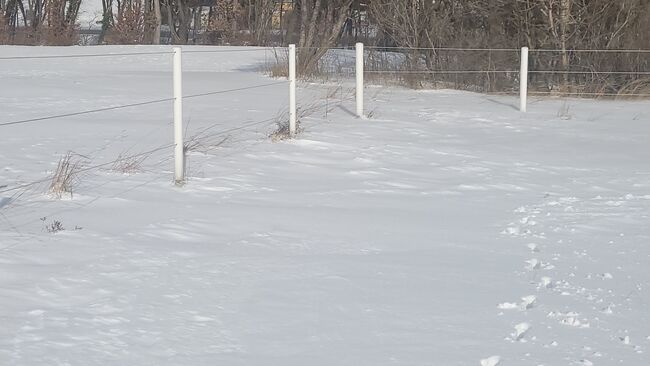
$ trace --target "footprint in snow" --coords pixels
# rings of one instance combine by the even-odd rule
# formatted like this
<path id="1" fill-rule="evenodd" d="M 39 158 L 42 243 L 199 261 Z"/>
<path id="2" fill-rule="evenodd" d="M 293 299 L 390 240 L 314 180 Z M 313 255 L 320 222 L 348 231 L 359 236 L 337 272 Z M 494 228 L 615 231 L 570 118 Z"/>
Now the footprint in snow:
<path id="1" fill-rule="evenodd" d="M 1 197 L 0 198 L 0 208 L 9 204 L 11 200 L 9 199 L 11 198 Z M 5 186 L 0 186 L 0 188 L 7 187 Z"/>
<path id="2" fill-rule="evenodd" d="M 613 279 L 613 275 L 610 273 L 602 273 L 604 274 L 600 274 L 597 276 L 604 280 L 609 279 Z"/>
<path id="3" fill-rule="evenodd" d="M 527 267 L 526 268 L 531 271 L 540 269 L 541 267 L 541 262 L 537 259 L 531 259 L 526 261 L 527 265 Z"/>
<path id="4" fill-rule="evenodd" d="M 609 314 L 607 315 L 613 314 L 613 308 L 614 306 L 615 305 L 611 304 L 606 307 L 601 309 L 601 312 L 604 314 Z"/>
<path id="5" fill-rule="evenodd" d="M 500 356 L 492 356 L 485 359 L 481 359 L 480 361 L 480 365 L 483 366 L 497 366 L 500 362 Z"/>
<path id="6" fill-rule="evenodd" d="M 527 247 L 532 251 L 530 252 L 539 252 L 539 249 L 537 244 L 533 243 L 529 243 L 528 245 L 527 243 Z"/>
<path id="7" fill-rule="evenodd" d="M 515 303 L 506 302 L 498 304 L 497 308 L 504 310 L 508 310 L 517 309 L 523 311 L 533 308 L 536 300 L 536 296 L 532 295 L 522 297 L 522 301 L 519 304 Z"/>
<path id="8" fill-rule="evenodd" d="M 523 322 L 516 325 L 515 326 L 515 332 L 511 334 L 513 340 L 516 341 L 525 342 L 524 337 L 531 327 L 529 323 Z"/>
<path id="9" fill-rule="evenodd" d="M 536 298 L 537 297 L 533 295 L 529 295 L 522 298 L 522 302 L 520 304 L 520 310 L 527 310 L 533 308 L 535 304 Z"/>
<path id="10" fill-rule="evenodd" d="M 552 279 L 549 277 L 545 277 L 542 277 L 539 284 L 539 288 L 545 288 L 549 289 L 553 287 Z"/>

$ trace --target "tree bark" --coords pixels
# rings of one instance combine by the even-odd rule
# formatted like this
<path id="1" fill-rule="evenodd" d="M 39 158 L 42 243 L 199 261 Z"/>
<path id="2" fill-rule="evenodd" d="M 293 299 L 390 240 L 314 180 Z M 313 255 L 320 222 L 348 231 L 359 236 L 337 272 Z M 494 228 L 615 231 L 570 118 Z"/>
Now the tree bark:
<path id="1" fill-rule="evenodd" d="M 153 0 L 154 24 L 152 43 L 155 45 L 159 45 L 161 41 L 160 32 L 161 34 L 161 21 L 162 23 L 161 13 L 160 0 Z"/>

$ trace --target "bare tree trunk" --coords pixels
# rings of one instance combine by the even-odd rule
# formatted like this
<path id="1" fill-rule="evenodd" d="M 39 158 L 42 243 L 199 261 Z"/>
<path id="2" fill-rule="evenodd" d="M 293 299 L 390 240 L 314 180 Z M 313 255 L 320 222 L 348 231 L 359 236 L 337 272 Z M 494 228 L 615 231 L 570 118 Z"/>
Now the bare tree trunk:
<path id="1" fill-rule="evenodd" d="M 107 32 L 113 20 L 113 15 L 112 10 L 113 4 L 112 0 L 102 0 L 102 7 L 103 9 L 102 14 L 101 29 L 98 40 L 98 43 L 101 44 L 103 43 Z"/>
<path id="2" fill-rule="evenodd" d="M 160 35 L 161 31 L 161 24 L 162 20 L 161 15 L 160 0 L 153 0 L 154 20 L 154 25 L 152 43 L 156 45 L 159 45 L 161 41 Z"/>
<path id="3" fill-rule="evenodd" d="M 166 1 L 160 5 L 165 8 L 167 15 L 167 23 L 170 29 L 173 44 L 186 44 L 189 36 L 189 29 L 191 21 L 191 12 L 187 2 L 182 0 L 165 0 Z"/>
<path id="4" fill-rule="evenodd" d="M 279 17 L 279 25 L 281 37 L 281 44 L 284 45 L 285 43 L 285 31 L 283 18 L 284 16 L 284 1 L 280 0 L 280 5 L 279 12 L 280 10 Z"/>
<path id="5" fill-rule="evenodd" d="M 300 33 L 299 43 L 297 68 L 299 73 L 304 76 L 316 72 L 317 66 L 319 61 L 330 47 L 334 46 L 339 38 L 353 0 L 330 0 L 325 4 L 320 0 L 310 1 L 304 0 L 299 3 L 300 8 L 299 35 Z"/>
<path id="6" fill-rule="evenodd" d="M 260 45 L 266 45 L 268 41 L 269 35 L 272 29 L 273 12 L 275 7 L 275 2 L 271 0 L 255 0 L 253 10 L 250 16 L 250 28 L 255 44 Z"/>
<path id="7" fill-rule="evenodd" d="M 309 26 L 306 36 L 305 45 L 313 45 L 313 40 L 315 36 L 316 26 L 319 21 L 319 15 L 321 15 L 321 0 L 315 0 L 315 3 L 314 3 L 311 17 L 308 19 L 311 21 L 306 21 L 306 19 L 303 19 L 302 27 L 306 28 Z M 326 26 L 327 28 L 328 24 L 321 24 L 321 26 Z M 324 15 L 327 16 L 327 14 Z"/>
<path id="8" fill-rule="evenodd" d="M 567 50 L 568 29 L 570 20 L 571 12 L 571 0 L 560 0 L 560 25 L 559 23 L 560 31 L 560 37 L 561 57 L 562 69 L 567 72 L 569 68 L 569 56 Z M 569 83 L 568 73 L 565 73 L 563 77 L 565 86 Z"/>

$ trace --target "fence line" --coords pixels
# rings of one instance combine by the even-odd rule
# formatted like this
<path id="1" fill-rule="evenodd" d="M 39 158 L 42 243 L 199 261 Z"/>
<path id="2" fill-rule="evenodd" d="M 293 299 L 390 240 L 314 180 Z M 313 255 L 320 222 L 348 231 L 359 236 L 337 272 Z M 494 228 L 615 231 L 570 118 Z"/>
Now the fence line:
<path id="1" fill-rule="evenodd" d="M 570 50 L 490 48 L 454 48 L 450 47 L 424 48 L 365 46 L 366 50 L 420 50 L 443 51 L 473 51 L 516 52 L 521 54 L 520 70 L 424 70 L 420 71 L 406 70 L 364 70 L 366 53 L 363 44 L 356 44 L 356 92 L 357 116 L 361 118 L 365 117 L 363 89 L 365 85 L 363 74 L 492 74 L 497 73 L 520 74 L 520 86 L 521 112 L 526 111 L 526 95 L 553 95 L 555 92 L 527 92 L 528 74 L 563 74 L 626 75 L 650 75 L 649 71 L 592 71 L 528 70 L 527 52 L 556 52 L 560 51 L 575 52 L 628 53 L 650 53 L 650 50 Z M 182 125 L 182 100 L 255 89 L 278 85 L 289 84 L 289 119 L 290 137 L 295 135 L 297 114 L 295 99 L 296 78 L 295 74 L 296 46 L 289 45 L 289 80 L 280 81 L 229 89 L 187 95 L 183 95 L 180 91 L 182 68 L 180 64 L 181 48 L 174 48 L 172 52 L 139 52 L 67 55 L 17 56 L 0 57 L 1 60 L 55 59 L 62 58 L 109 57 L 151 55 L 173 55 L 174 80 L 178 77 L 179 88 L 174 87 L 174 97 L 82 111 L 0 123 L 0 127 L 96 113 L 174 101 L 174 119 L 177 123 L 175 129 Z M 203 129 L 189 141 L 181 139 L 154 149 L 127 157 L 123 157 L 104 163 L 83 168 L 79 173 L 96 169 L 128 159 L 152 154 L 156 152 L 174 147 L 177 152 L 175 160 L 184 159 L 186 143 L 219 136 L 279 120 L 277 116 L 263 120 L 245 123 L 239 126 L 206 134 L 219 124 L 214 124 Z M 220 50 L 193 50 L 181 51 L 188 54 L 209 53 L 224 53 L 257 52 L 279 49 L 274 47 L 270 48 Z M 561 93 L 567 95 L 617 96 L 650 96 L 650 94 L 618 93 L 577 93 Z M 0 193 L 11 192 L 49 181 L 52 178 L 48 178 L 10 188 L 0 189 Z M 315 49 L 318 47 L 299 47 L 296 49 Z M 177 165 L 176 177 L 185 172 L 179 172 Z M 513 94 L 511 93 L 491 93 L 495 94 Z M 343 47 L 331 49 L 348 49 Z"/>
<path id="2" fill-rule="evenodd" d="M 474 48 L 452 47 L 410 47 L 388 46 L 365 46 L 366 49 L 373 50 L 408 50 L 435 51 L 464 51 L 507 52 L 520 52 L 521 48 Z M 650 53 L 650 50 L 638 49 L 612 49 L 608 50 L 604 49 L 539 49 L 529 48 L 529 52 L 562 52 L 575 53 L 579 52 L 598 53 Z M 330 48 L 333 49 L 340 49 L 338 48 Z"/>
<path id="3" fill-rule="evenodd" d="M 492 73 L 518 73 L 518 70 L 430 70 L 414 71 L 408 70 L 404 71 L 400 70 L 369 70 L 364 73 L 371 74 L 459 74 Z"/>
<path id="4" fill-rule="evenodd" d="M 19 60 L 42 59 L 76 58 L 99 57 L 137 56 L 144 55 L 172 55 L 173 51 L 156 51 L 152 52 L 140 52 L 118 53 L 90 54 L 64 55 L 53 55 L 31 56 L 6 56 L 0 57 L 0 60 Z M 188 50 L 182 52 L 185 54 L 214 53 L 236 53 L 259 52 L 287 48 L 285 47 L 265 47 L 267 48 L 245 49 L 212 50 Z"/>
<path id="5" fill-rule="evenodd" d="M 0 126 L 7 126 L 89 114 L 166 102 L 173 101 L 178 104 L 183 100 L 213 95 L 238 92 L 277 85 L 290 85 L 290 93 L 293 97 L 293 103 L 290 103 L 289 114 L 297 117 L 295 100 L 296 92 L 295 61 L 294 57 L 293 77 L 286 81 L 280 81 L 229 89 L 186 95 L 175 93 L 181 89 L 174 88 L 174 97 L 151 100 L 141 102 L 67 113 L 0 123 Z M 215 131 L 211 131 L 220 124 L 218 122 L 200 130 L 198 134 L 186 140 L 181 140 L 181 149 L 183 160 L 186 154 L 192 151 L 192 144 L 197 143 L 213 144 L 219 136 L 228 136 L 233 132 L 256 128 L 264 124 L 268 125 L 274 121 L 279 121 L 283 117 L 279 115 L 274 117 L 256 121 L 247 122 L 238 126 Z M 82 164 L 90 164 L 79 169 L 74 173 L 84 173 L 96 170 L 136 158 L 143 157 L 148 160 L 157 152 L 171 149 L 178 150 L 179 146 L 178 142 L 167 144 L 142 152 L 134 154 L 122 154 L 118 157 L 102 163 L 91 164 L 92 158 Z M 38 185 L 51 184 L 53 175 L 43 178 L 27 183 L 9 187 L 5 185 L 0 188 L 0 194 L 10 193 L 10 204 L 38 188 Z M 101 57 L 135 55 L 152 54 L 173 54 L 165 52 L 163 53 L 134 53 L 91 55 L 35 56 L 1 58 L 5 59 L 38 59 L 84 57 Z M 313 112 L 323 107 L 313 105 L 305 109 L 300 109 L 300 117 L 305 112 Z M 155 159 L 155 166 L 162 164 L 177 156 L 170 154 L 164 159 Z M 173 69 L 181 69 L 179 56 L 173 58 Z M 289 137 L 293 137 L 296 132 L 295 120 L 294 125 Z M 323 105 L 327 108 L 336 105 L 328 101 Z M 180 50 L 174 50 L 174 55 L 180 55 Z M 13 246 L 0 248 L 0 250 L 5 250 Z M 176 79 L 176 70 L 174 70 L 174 79 Z M 200 52 L 204 53 L 218 53 L 216 52 Z"/>
<path id="6" fill-rule="evenodd" d="M 353 48 L 343 47 L 327 47 L 328 50 L 350 50 Z M 297 46 L 294 48 L 299 49 L 312 49 L 321 50 L 325 48 L 321 47 L 301 47 Z"/>
<path id="7" fill-rule="evenodd" d="M 213 124 L 203 129 L 197 134 L 198 138 L 191 138 L 186 142 L 194 142 L 209 137 L 215 137 L 224 136 L 232 132 L 241 131 L 253 127 L 268 123 L 277 120 L 277 117 L 246 123 L 240 126 L 217 131 L 208 135 L 203 135 L 208 131 L 215 127 L 219 126 L 219 123 Z M 172 144 L 168 144 L 143 152 L 138 153 L 131 155 L 119 157 L 116 159 L 106 162 L 82 168 L 77 171 L 77 173 L 81 173 L 90 171 L 101 168 L 106 166 L 113 165 L 119 162 L 139 157 L 150 155 L 156 152 L 168 149 L 177 146 L 173 142 Z M 51 181 L 52 176 L 13 187 L 0 189 L 0 194 L 20 190 Z"/>
<path id="8" fill-rule="evenodd" d="M 222 50 L 186 50 L 182 52 L 185 54 L 208 53 L 240 53 L 253 52 L 268 51 L 272 51 L 278 49 L 285 49 L 288 47 L 263 47 L 265 48 L 245 49 Z"/>
<path id="9" fill-rule="evenodd" d="M 576 49 L 561 50 L 555 49 L 531 49 L 527 47 L 517 48 L 473 48 L 451 47 L 420 47 L 368 46 L 358 43 L 355 47 L 356 51 L 355 60 L 351 64 L 337 65 L 342 74 L 356 76 L 356 84 L 357 96 L 356 101 L 357 117 L 364 118 L 364 103 L 363 90 L 365 86 L 364 75 L 472 75 L 484 75 L 488 76 L 496 74 L 513 75 L 510 81 L 519 83 L 519 108 L 521 112 L 526 112 L 529 80 L 529 75 L 579 75 L 634 76 L 638 77 L 650 75 L 650 71 L 614 70 L 607 71 L 599 70 L 529 70 L 529 52 L 556 52 L 560 51 L 573 52 L 616 53 L 649 54 L 650 50 L 620 49 L 616 50 Z M 374 60 L 376 50 L 380 53 L 390 52 L 391 49 L 401 53 L 408 51 L 450 51 L 511 52 L 516 53 L 518 57 L 519 70 L 484 70 L 474 69 L 452 70 L 432 70 L 428 69 L 420 70 L 390 70 L 395 66 L 400 67 L 400 59 L 390 59 Z M 634 93 L 621 87 L 619 92 L 584 92 L 560 93 L 564 95 L 589 96 L 647 97 L 647 93 Z M 531 92 L 530 95 L 553 95 L 557 93 Z M 332 46 L 331 50 L 337 50 L 342 48 Z M 350 69 L 351 73 L 343 72 Z M 513 67 L 516 61 L 512 60 Z"/>
<path id="10" fill-rule="evenodd" d="M 110 57 L 125 56 L 153 55 L 170 55 L 173 53 L 170 51 L 161 51 L 157 52 L 148 52 L 126 53 L 117 53 L 95 54 L 89 54 L 67 55 L 54 55 L 32 56 L 8 56 L 0 57 L 0 60 L 19 60 L 42 59 L 48 59 L 71 58 Z"/>
<path id="11" fill-rule="evenodd" d="M 35 118 L 15 121 L 6 122 L 0 123 L 0 127 L 41 121 L 82 115 L 102 112 L 122 109 L 166 102 L 174 100 L 174 98 L 163 98 L 165 99 L 160 99 L 136 103 L 115 106 L 83 111 L 42 117 Z"/>
<path id="12" fill-rule="evenodd" d="M 420 70 L 422 71 L 414 70 L 366 70 L 365 74 L 470 74 L 493 73 L 519 73 L 519 70 Z M 650 72 L 642 71 L 573 71 L 551 70 L 529 70 L 528 73 L 543 74 L 596 74 L 598 75 L 603 74 L 610 75 L 650 75 Z"/>
<path id="13" fill-rule="evenodd" d="M 603 49 L 568 49 L 564 50 L 560 49 L 530 49 L 530 52 L 556 52 L 579 53 L 583 53 L 581 52 L 588 53 L 650 53 L 650 50 L 640 49 L 609 49 L 611 50 Z"/>
<path id="14" fill-rule="evenodd" d="M 291 135 L 295 134 L 295 89 L 296 85 L 295 78 L 295 61 L 293 74 L 290 69 L 290 77 L 288 81 L 274 82 L 229 89 L 186 95 L 182 94 L 182 49 L 178 46 L 170 51 L 158 52 L 133 52 L 94 54 L 60 55 L 10 56 L 0 57 L 1 60 L 53 59 L 130 56 L 151 55 L 173 55 L 172 60 L 173 97 L 94 109 L 19 120 L 6 122 L 0 122 L 0 127 L 39 122 L 55 119 L 117 110 L 173 101 L 174 140 L 175 154 L 175 180 L 180 185 L 184 180 L 184 150 L 182 100 L 236 92 L 284 84 L 290 84 L 290 115 Z M 250 52 L 261 52 L 270 50 L 275 48 L 256 48 L 258 49 L 194 50 L 188 50 L 187 53 L 227 53 Z M 258 122 L 230 129 L 226 132 L 239 130 L 250 126 L 268 122 L 268 120 Z"/>
<path id="15" fill-rule="evenodd" d="M 188 145 L 194 142 L 201 142 L 207 138 L 222 137 L 230 133 L 240 131 L 247 130 L 252 127 L 255 127 L 272 122 L 277 121 L 278 116 L 262 120 L 249 122 L 236 127 L 216 131 L 213 133 L 207 134 L 205 133 L 220 125 L 222 122 L 215 123 L 199 130 L 194 136 L 186 141 Z M 168 149 L 176 146 L 176 144 L 168 144 L 147 151 L 126 156 L 122 156 L 110 161 L 82 168 L 77 172 L 81 173 L 90 171 L 114 164 L 130 159 L 150 155 L 156 152 Z M 4 187 L 0 190 L 0 194 L 10 192 L 21 190 L 43 183 L 51 182 L 52 176 L 44 178 L 28 183 L 8 188 Z M 340 105 L 342 101 L 337 103 L 331 103 L 327 101 L 319 104 L 312 105 L 300 111 L 310 113 L 318 110 L 322 108 L 332 108 L 337 105 Z"/>
<path id="16" fill-rule="evenodd" d="M 208 130 L 220 125 L 221 121 L 202 129 L 190 139 L 186 143 L 190 146 L 193 142 L 200 141 L 209 138 L 228 136 L 229 133 L 244 130 L 278 120 L 278 116 L 268 119 L 257 121 L 249 122 L 237 127 L 216 131 L 215 133 L 204 135 Z M 105 166 L 112 165 L 118 162 L 137 157 L 142 156 L 150 155 L 156 152 L 174 147 L 175 144 L 169 144 L 144 152 L 128 156 L 121 157 L 117 159 L 85 168 L 81 171 L 85 172 L 100 168 Z M 7 189 L 6 186 L 1 186 L 0 193 L 15 191 L 28 188 L 40 184 L 50 182 L 52 178 L 50 177 Z M 343 101 L 350 98 L 343 98 L 337 103 L 323 102 L 323 103 L 311 105 L 305 109 L 301 109 L 300 113 L 307 112 L 311 113 L 322 108 L 332 108 L 337 105 L 341 105 Z M 37 222 L 41 219 L 36 219 L 31 221 L 26 222 L 16 225 L 11 225 L 15 228 L 19 228 L 33 222 Z M 157 178 L 154 178 L 134 187 L 140 187 L 154 182 Z M 0 248 L 0 250 L 5 250 L 10 249 L 20 244 L 20 243 Z M 160 160 L 157 164 L 165 163 L 173 158 L 169 155 L 166 159 Z M 96 201 L 95 199 L 81 206 L 84 207 Z M 251 145 L 256 146 L 264 141 L 258 141 Z M 222 155 L 227 158 L 235 153 Z M 25 192 L 22 192 L 18 197 L 22 196 Z M 11 198 L 10 201 L 15 201 L 15 198 Z"/>
<path id="17" fill-rule="evenodd" d="M 604 50 L 586 49 L 582 50 L 576 49 L 563 50 L 547 49 L 530 49 L 524 46 L 520 49 L 500 48 L 482 48 L 420 47 L 413 48 L 399 47 L 365 46 L 365 49 L 374 50 L 403 50 L 408 51 L 412 50 L 437 51 L 484 51 L 507 52 L 516 51 L 519 55 L 519 62 L 520 70 L 432 70 L 428 69 L 422 70 L 392 70 L 364 69 L 366 62 L 366 54 L 372 57 L 372 53 L 364 52 L 364 45 L 360 43 L 356 45 L 356 63 L 355 70 L 356 74 L 357 104 L 357 117 L 364 118 L 363 93 L 364 84 L 363 75 L 383 74 L 398 75 L 449 75 L 482 74 L 488 75 L 495 74 L 519 74 L 519 84 L 520 112 L 527 112 L 527 95 L 553 95 L 553 92 L 528 92 L 529 74 L 570 75 L 629 75 L 640 76 L 650 75 L 650 71 L 627 71 L 613 70 L 609 71 L 593 70 L 529 70 L 529 52 L 578 52 L 611 53 L 636 53 L 643 54 L 650 53 L 650 50 Z M 605 96 L 628 97 L 632 96 L 645 97 L 650 94 L 625 92 L 622 88 L 619 93 L 603 92 L 582 92 L 560 93 L 564 95 Z"/>
<path id="18" fill-rule="evenodd" d="M 586 93 L 574 92 L 563 92 L 562 95 L 573 95 L 580 96 L 578 95 L 601 96 L 607 96 L 628 97 L 635 96 L 646 97 L 650 97 L 650 94 L 636 93 L 638 94 L 632 93 L 595 93 L 597 92 L 592 93 L 584 92 Z M 551 95 L 555 95 L 558 93 L 550 91 L 548 92 L 537 91 L 533 91 L 528 94 Z"/>
<path id="19" fill-rule="evenodd" d="M 623 75 L 650 75 L 650 72 L 642 71 L 573 71 L 569 70 L 565 71 L 561 70 L 532 70 L 528 73 L 545 74 L 579 74 L 577 75 L 591 74 L 602 75 L 600 74 Z"/>
<path id="20" fill-rule="evenodd" d="M 600 96 L 617 97 L 650 97 L 650 94 L 644 93 L 611 93 L 589 92 L 567 92 L 545 91 L 531 91 L 527 93 L 530 95 L 547 96 L 564 96 L 568 95 L 575 96 L 591 96 L 596 97 Z M 504 91 L 502 92 L 487 92 L 486 95 L 498 95 L 517 96 L 520 94 L 515 91 Z"/>
<path id="21" fill-rule="evenodd" d="M 513 48 L 471 48 L 449 47 L 408 47 L 386 46 L 388 47 L 380 46 L 365 46 L 366 49 L 376 50 L 377 49 L 382 50 L 386 49 L 391 50 L 405 50 L 442 51 L 484 51 L 507 52 L 519 52 L 521 49 Z"/>

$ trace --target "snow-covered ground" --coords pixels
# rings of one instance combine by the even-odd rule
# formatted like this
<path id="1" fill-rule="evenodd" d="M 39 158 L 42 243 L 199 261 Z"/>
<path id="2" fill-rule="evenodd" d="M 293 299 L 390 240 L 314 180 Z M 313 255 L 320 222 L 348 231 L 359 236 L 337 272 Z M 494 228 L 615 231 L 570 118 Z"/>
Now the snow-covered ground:
<path id="1" fill-rule="evenodd" d="M 47 177 L 63 154 L 72 149 L 88 167 L 172 143 L 170 102 L 0 128 L 0 365 L 375 365 L 648 365 L 650 361 L 650 102 L 532 99 L 527 115 L 516 111 L 516 99 L 452 91 L 417 91 L 376 87 L 367 88 L 368 120 L 354 119 L 350 88 L 305 83 L 298 90 L 303 108 L 326 104 L 302 118 L 304 132 L 293 141 L 270 142 L 273 121 L 252 125 L 279 115 L 287 104 L 287 86 L 281 85 L 190 99 L 184 104 L 188 136 L 204 137 L 188 158 L 189 182 L 181 189 L 172 184 L 171 147 L 151 153 L 135 173 L 126 175 L 105 166 L 82 173 L 71 198 L 56 200 L 46 194 L 47 182 L 16 191 L 6 190 Z M 170 55 L 0 61 L 0 123 L 169 97 L 171 93 Z M 269 52 L 184 54 L 186 95 L 274 82 L 256 71 Z M 147 47 L 36 48 L 0 47 L 0 56 L 169 50 Z M 57 221 L 66 230 L 49 233 Z"/>

